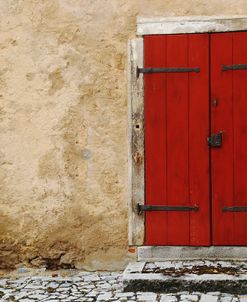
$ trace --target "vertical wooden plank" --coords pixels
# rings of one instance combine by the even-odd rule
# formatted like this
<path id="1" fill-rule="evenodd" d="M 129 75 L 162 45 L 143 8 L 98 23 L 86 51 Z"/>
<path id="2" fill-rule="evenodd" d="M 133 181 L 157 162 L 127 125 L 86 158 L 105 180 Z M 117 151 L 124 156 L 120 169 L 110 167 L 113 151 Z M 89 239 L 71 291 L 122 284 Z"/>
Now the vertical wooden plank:
<path id="1" fill-rule="evenodd" d="M 232 109 L 233 121 L 233 152 L 234 156 L 233 163 L 233 180 L 234 194 L 232 202 L 232 206 L 247 206 L 247 187 L 246 183 L 247 177 L 247 84 L 247 70 L 237 70 L 233 72 L 233 87 L 232 85 L 233 92 Z M 233 33 L 233 64 L 247 64 L 247 32 L 240 32 L 238 33 Z M 247 226 L 247 212 L 237 212 L 233 214 L 234 218 L 234 235 L 232 244 L 237 245 L 247 245 L 247 238 L 246 234 Z M 225 213 L 227 216 L 229 213 Z"/>
<path id="2" fill-rule="evenodd" d="M 166 91 L 165 87 L 166 79 L 166 74 L 162 73 L 156 74 L 146 74 L 144 77 L 144 90 L 145 112 L 145 154 L 146 188 L 146 205 L 166 205 L 166 175 L 165 171 L 166 163 Z M 146 245 L 163 245 L 167 244 L 167 230 L 166 228 L 167 212 L 146 212 Z M 144 67 L 166 67 L 166 36 L 145 36 L 144 41 Z"/>
<path id="3" fill-rule="evenodd" d="M 128 122 L 129 126 L 128 130 L 129 142 L 128 154 L 129 170 L 129 209 L 128 213 L 129 217 L 128 226 L 128 241 L 129 245 L 144 245 L 144 215 L 137 215 L 137 204 L 144 204 L 145 197 L 144 190 L 144 113 L 143 90 L 143 77 L 141 74 L 138 78 L 136 72 L 138 66 L 143 68 L 143 39 L 141 38 L 129 40 L 128 54 L 129 58 L 129 69 L 128 73 L 129 77 L 128 81 L 129 85 Z"/>
<path id="4" fill-rule="evenodd" d="M 188 165 L 189 151 L 188 123 L 189 101 L 189 77 L 188 73 L 174 73 L 167 75 L 167 146 L 166 144 L 167 152 L 166 166 L 167 180 L 167 204 L 172 205 L 181 206 L 189 204 L 189 169 Z M 168 245 L 189 245 L 190 241 L 190 216 L 189 212 L 169 212 L 167 224 L 168 230 Z M 188 67 L 188 35 L 169 35 L 167 38 L 167 67 L 182 66 Z"/>
<path id="5" fill-rule="evenodd" d="M 189 35 L 189 50 L 188 54 L 189 62 L 189 66 L 200 66 L 200 73 L 197 74 L 193 73 L 189 74 L 189 145 L 189 158 L 188 162 L 189 166 L 189 190 L 190 198 L 189 198 L 191 205 L 199 205 L 199 212 L 190 212 L 190 245 L 196 246 L 198 245 L 202 245 L 206 246 L 211 244 L 210 231 L 210 194 L 209 171 L 209 150 L 206 139 L 209 134 L 209 34 L 195 34 L 193 35 Z"/>
<path id="6" fill-rule="evenodd" d="M 233 65 L 232 54 L 232 33 L 227 33 L 223 34 L 212 34 L 211 37 L 211 132 L 216 133 L 223 130 L 223 144 L 221 148 L 211 148 L 212 182 L 212 218 L 213 240 L 213 245 L 230 245 L 234 242 L 233 221 L 234 215 L 230 212 L 225 213 L 222 210 L 224 206 L 231 206 L 233 199 L 233 142 L 232 97 L 232 83 L 233 71 L 222 71 L 222 65 Z M 218 106 L 214 107 L 212 102 L 215 98 L 218 102 Z"/>

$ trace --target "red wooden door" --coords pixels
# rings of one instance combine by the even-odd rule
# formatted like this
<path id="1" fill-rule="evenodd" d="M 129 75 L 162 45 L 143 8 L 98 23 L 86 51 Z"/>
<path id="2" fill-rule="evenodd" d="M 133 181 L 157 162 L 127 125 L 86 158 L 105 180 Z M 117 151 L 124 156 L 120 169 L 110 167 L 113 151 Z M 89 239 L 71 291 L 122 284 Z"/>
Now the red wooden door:
<path id="1" fill-rule="evenodd" d="M 213 245 L 247 245 L 247 137 L 247 70 L 245 64 L 247 64 L 247 32 L 239 32 L 237 33 L 223 33 L 211 35 L 211 100 L 217 100 L 217 105 L 215 101 L 211 104 L 211 124 L 212 132 L 216 132 L 223 131 L 223 139 L 221 148 L 215 148 L 211 149 L 212 168 L 212 222 L 213 235 L 212 240 Z"/>
<path id="2" fill-rule="evenodd" d="M 146 245 L 210 245 L 210 227 L 209 152 L 206 141 L 209 131 L 209 34 L 194 34 L 192 35 L 162 35 L 144 36 L 144 68 L 163 68 L 168 67 L 175 68 L 191 68 L 199 67 L 201 72 L 148 73 L 144 75 L 145 125 L 145 166 L 146 188 L 146 205 L 167 206 L 174 210 L 146 211 Z M 188 207 L 194 208 L 198 207 L 198 211 L 190 210 L 181 211 L 181 208 Z"/>

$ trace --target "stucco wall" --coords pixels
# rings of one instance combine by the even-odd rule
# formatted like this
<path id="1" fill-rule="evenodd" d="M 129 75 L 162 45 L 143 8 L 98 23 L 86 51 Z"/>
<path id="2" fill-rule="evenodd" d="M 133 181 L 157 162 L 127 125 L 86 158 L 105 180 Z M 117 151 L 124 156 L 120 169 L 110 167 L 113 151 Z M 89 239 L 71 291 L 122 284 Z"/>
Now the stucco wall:
<path id="1" fill-rule="evenodd" d="M 21 262 L 27 262 L 34 265 L 61 266 L 72 266 L 89 269 L 113 269 L 123 267 L 128 260 L 127 251 L 127 90 L 126 70 L 127 40 L 135 36 L 136 15 L 191 15 L 236 14 L 247 13 L 247 5 L 246 0 L 106 0 L 0 0 L 0 259 L 0 267 L 12 267 Z"/>

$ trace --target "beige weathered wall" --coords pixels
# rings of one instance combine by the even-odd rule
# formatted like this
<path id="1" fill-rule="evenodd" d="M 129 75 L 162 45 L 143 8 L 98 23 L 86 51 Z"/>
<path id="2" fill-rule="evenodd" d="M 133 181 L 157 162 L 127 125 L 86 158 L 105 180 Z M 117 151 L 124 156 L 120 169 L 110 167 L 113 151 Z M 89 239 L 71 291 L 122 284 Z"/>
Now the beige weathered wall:
<path id="1" fill-rule="evenodd" d="M 236 14 L 247 13 L 247 0 L 75 0 L 0 0 L 0 197 L 0 267 L 10 267 L 22 262 L 28 262 L 34 265 L 60 266 L 73 266 L 91 269 L 113 269 L 123 267 L 128 259 L 127 254 L 127 91 L 126 68 L 127 40 L 135 36 L 136 15 L 153 15 Z"/>

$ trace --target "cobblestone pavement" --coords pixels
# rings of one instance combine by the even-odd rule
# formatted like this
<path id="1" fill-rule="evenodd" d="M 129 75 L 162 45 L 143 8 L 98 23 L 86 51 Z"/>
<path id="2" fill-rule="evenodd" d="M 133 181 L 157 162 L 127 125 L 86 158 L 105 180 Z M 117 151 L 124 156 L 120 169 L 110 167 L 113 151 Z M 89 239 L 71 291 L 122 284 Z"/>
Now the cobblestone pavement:
<path id="1" fill-rule="evenodd" d="M 131 292 L 123 292 L 122 287 L 121 273 L 97 273 L 79 272 L 68 276 L 64 276 L 52 273 L 45 275 L 39 275 L 35 276 L 18 274 L 14 277 L 4 277 L 0 278 L 0 301 L 16 301 L 21 302 L 44 301 L 54 302 L 61 301 L 65 302 L 74 301 L 123 301 L 145 301 L 176 302 L 183 301 L 212 302 L 247 302 L 247 295 L 237 296 L 215 292 L 205 294 L 199 293 L 191 293 L 185 292 L 173 294 L 158 294 L 147 292 L 139 292 L 135 293 Z"/>

